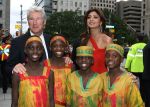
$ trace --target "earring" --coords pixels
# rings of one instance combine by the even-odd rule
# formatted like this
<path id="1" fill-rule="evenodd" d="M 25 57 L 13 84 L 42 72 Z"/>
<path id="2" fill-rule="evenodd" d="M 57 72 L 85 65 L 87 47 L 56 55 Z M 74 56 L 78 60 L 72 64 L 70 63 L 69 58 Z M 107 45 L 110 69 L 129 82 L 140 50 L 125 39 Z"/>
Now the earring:
<path id="1" fill-rule="evenodd" d="M 100 28 L 100 32 L 102 32 L 102 26 L 100 24 L 99 30 Z"/>

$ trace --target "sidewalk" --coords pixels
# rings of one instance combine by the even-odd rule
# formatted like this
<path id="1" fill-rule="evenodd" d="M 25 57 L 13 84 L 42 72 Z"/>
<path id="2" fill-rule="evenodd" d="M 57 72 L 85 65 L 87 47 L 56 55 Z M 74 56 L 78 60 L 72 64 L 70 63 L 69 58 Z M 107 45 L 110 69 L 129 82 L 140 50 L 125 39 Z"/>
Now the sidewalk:
<path id="1" fill-rule="evenodd" d="M 2 92 L 2 88 L 0 88 L 0 107 L 11 107 L 11 88 L 8 89 L 6 94 L 3 94 Z"/>

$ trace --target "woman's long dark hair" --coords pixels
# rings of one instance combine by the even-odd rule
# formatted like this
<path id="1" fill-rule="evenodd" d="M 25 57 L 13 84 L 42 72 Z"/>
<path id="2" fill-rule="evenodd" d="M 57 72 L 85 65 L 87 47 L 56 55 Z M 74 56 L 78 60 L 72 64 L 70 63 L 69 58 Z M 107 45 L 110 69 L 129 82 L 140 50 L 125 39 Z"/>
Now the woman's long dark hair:
<path id="1" fill-rule="evenodd" d="M 80 38 L 81 36 L 81 45 L 86 45 L 89 40 L 90 36 L 90 32 L 88 27 L 87 29 L 87 22 L 88 16 L 91 12 L 95 12 L 99 15 L 100 19 L 102 22 L 102 28 L 101 29 L 103 33 L 105 30 L 105 18 L 103 12 L 99 9 L 91 9 L 87 11 L 84 17 L 84 22 L 86 30 L 86 32 L 84 32 L 84 36 L 81 34 Z M 85 37 L 85 35 L 86 35 L 86 36 Z"/>

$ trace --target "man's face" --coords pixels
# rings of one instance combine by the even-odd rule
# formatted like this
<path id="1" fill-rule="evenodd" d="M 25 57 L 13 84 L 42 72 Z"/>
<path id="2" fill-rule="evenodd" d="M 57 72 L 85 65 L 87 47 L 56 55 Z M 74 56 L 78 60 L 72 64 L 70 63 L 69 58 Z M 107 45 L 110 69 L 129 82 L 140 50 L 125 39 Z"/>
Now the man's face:
<path id="1" fill-rule="evenodd" d="M 41 35 L 41 33 L 42 33 L 45 26 L 46 22 L 42 16 L 43 15 L 39 12 L 31 12 L 28 19 L 28 24 L 31 31 L 33 33 L 36 35 Z"/>

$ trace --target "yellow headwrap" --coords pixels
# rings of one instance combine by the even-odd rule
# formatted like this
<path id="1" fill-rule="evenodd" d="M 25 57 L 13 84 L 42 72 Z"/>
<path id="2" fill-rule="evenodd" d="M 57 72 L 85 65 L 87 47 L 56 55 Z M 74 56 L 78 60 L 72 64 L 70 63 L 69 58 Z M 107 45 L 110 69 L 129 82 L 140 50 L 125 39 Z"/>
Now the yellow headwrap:
<path id="1" fill-rule="evenodd" d="M 62 41 L 66 44 L 67 42 L 65 38 L 61 36 L 57 35 L 59 36 L 55 36 L 51 39 L 50 44 L 50 45 L 57 40 L 61 40 Z"/>
<path id="2" fill-rule="evenodd" d="M 106 51 L 110 50 L 114 50 L 118 53 L 123 57 L 124 53 L 124 51 L 123 47 L 117 44 L 111 44 L 107 46 Z"/>
<path id="3" fill-rule="evenodd" d="M 81 46 L 77 48 L 76 51 L 76 56 L 93 56 L 93 48 L 88 46 Z"/>
<path id="4" fill-rule="evenodd" d="M 26 46 L 30 43 L 34 41 L 38 41 L 38 42 L 42 43 L 42 39 L 41 41 L 40 37 L 36 36 L 31 36 L 26 42 L 25 46 Z"/>

